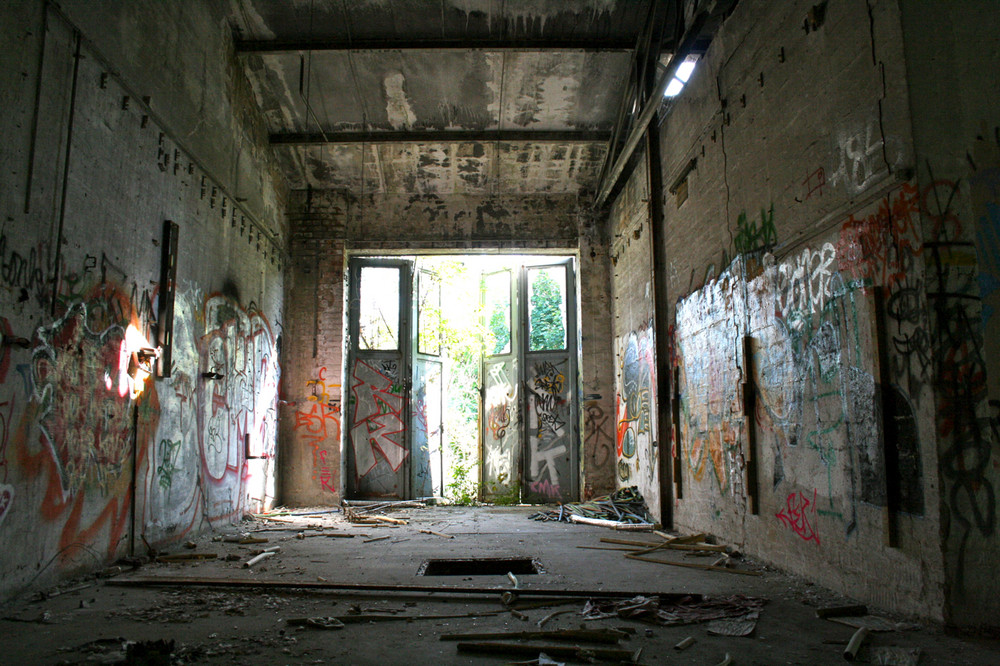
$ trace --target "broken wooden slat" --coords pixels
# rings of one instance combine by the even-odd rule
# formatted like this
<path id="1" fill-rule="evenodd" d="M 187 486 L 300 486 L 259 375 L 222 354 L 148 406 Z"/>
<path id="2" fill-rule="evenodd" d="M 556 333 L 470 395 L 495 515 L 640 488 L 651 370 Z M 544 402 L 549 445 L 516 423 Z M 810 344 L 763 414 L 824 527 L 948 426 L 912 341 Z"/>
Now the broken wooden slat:
<path id="1" fill-rule="evenodd" d="M 375 515 L 370 517 L 371 520 L 399 525 L 407 525 L 409 522 L 403 519 L 394 518 L 387 516 Z"/>
<path id="2" fill-rule="evenodd" d="M 619 521 L 581 516 L 575 514 L 570 516 L 570 520 L 575 523 L 612 528 L 616 530 L 633 531 L 652 531 L 656 526 L 652 523 L 630 523 Z"/>
<path id="3" fill-rule="evenodd" d="M 194 561 L 202 561 L 216 558 L 218 554 L 212 553 L 193 553 L 182 553 L 157 556 L 155 561 L 163 563 Z"/>
<path id="4" fill-rule="evenodd" d="M 451 539 L 455 538 L 454 535 L 447 534 L 427 529 L 420 529 L 419 532 L 421 533 L 433 535 Z"/>
<path id="5" fill-rule="evenodd" d="M 707 570 L 724 572 L 743 575 L 756 576 L 762 576 L 760 572 L 746 570 L 732 569 L 722 567 L 692 563 L 674 562 L 666 561 L 637 555 L 625 554 L 625 558 L 636 560 L 666 565 Z"/>
<path id="6" fill-rule="evenodd" d="M 115 579 L 109 580 L 104 584 L 122 587 L 211 587 L 234 588 L 257 588 L 303 590 L 377 591 L 386 592 L 409 592 L 435 594 L 470 594 L 484 596 L 494 596 L 511 591 L 507 588 L 484 587 L 452 587 L 409 585 L 387 585 L 360 583 L 337 583 L 322 581 L 286 581 L 270 579 L 262 579 L 157 576 L 153 577 Z M 524 597 L 581 598 L 632 598 L 638 595 L 659 597 L 663 602 L 700 601 L 704 595 L 694 593 L 660 592 L 646 591 L 571 590 L 535 589 L 520 589 L 517 594 Z M 738 570 L 725 570 L 733 573 Z"/>
<path id="7" fill-rule="evenodd" d="M 637 656 L 636 652 L 628 650 L 605 648 L 581 648 L 573 646 L 555 645 L 532 645 L 500 643 L 479 642 L 475 643 L 457 643 L 458 652 L 466 653 L 527 655 L 536 656 L 542 651 L 553 657 L 564 657 L 584 660 L 595 659 L 623 662 L 622 661 L 635 663 Z"/>
<path id="8" fill-rule="evenodd" d="M 638 541 L 605 537 L 600 540 L 603 543 L 607 543 L 632 546 L 647 549 L 651 552 L 654 550 L 667 549 L 694 551 L 717 552 L 726 552 L 728 547 L 720 544 L 697 544 L 673 542 L 656 543 L 645 541 Z"/>
<path id="9" fill-rule="evenodd" d="M 820 608 L 816 610 L 816 616 L 821 619 L 838 617 L 859 616 L 863 616 L 868 614 L 867 606 L 863 605 L 848 605 L 842 606 Z"/>
<path id="10" fill-rule="evenodd" d="M 500 639 L 504 640 L 539 639 L 548 639 L 560 641 L 573 641 L 592 642 L 607 644 L 615 644 L 626 635 L 616 630 L 598 629 L 591 630 L 579 629 L 566 629 L 568 630 L 546 631 L 492 632 L 449 634 L 442 634 L 438 639 L 444 641 L 455 641 L 468 640 L 475 641 Z"/>
<path id="11" fill-rule="evenodd" d="M 843 654 L 846 661 L 854 661 L 861 646 L 869 632 L 867 628 L 863 627 L 855 632 L 848 643 Z"/>

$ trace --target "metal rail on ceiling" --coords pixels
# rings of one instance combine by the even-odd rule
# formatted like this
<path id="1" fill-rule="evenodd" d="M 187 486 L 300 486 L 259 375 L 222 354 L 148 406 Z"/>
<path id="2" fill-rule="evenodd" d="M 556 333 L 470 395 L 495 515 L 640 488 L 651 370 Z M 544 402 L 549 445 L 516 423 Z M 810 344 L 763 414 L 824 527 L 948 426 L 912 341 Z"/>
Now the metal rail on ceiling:
<path id="1" fill-rule="evenodd" d="M 504 143 L 606 143 L 612 134 L 606 130 L 415 130 L 397 131 L 387 130 L 383 131 L 352 131 L 313 133 L 276 133 L 270 135 L 270 144 L 275 145 L 325 145 L 348 144 L 415 143 L 499 142 Z"/>

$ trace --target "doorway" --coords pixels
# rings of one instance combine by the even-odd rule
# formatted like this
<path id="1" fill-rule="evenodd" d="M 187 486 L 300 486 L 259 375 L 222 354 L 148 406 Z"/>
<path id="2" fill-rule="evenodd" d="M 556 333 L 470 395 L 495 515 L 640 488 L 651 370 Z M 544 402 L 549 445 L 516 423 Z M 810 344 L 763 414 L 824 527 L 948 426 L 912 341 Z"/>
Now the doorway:
<path id="1" fill-rule="evenodd" d="M 464 504 L 474 499 L 499 504 L 574 501 L 579 497 L 580 441 L 575 268 L 574 257 L 494 255 L 430 255 L 399 257 L 351 257 L 349 265 L 349 304 L 345 386 L 348 390 L 345 429 L 345 492 L 350 499 L 401 499 L 444 496 Z"/>

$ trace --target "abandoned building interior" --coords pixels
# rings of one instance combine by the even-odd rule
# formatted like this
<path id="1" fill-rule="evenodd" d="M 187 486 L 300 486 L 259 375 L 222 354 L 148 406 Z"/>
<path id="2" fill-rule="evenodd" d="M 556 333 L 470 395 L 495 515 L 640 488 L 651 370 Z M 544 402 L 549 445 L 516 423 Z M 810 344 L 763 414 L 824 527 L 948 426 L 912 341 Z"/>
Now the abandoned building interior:
<path id="1" fill-rule="evenodd" d="M 0 208 L 0 540 L 0 598 L 10 603 L 127 559 L 174 551 L 283 506 L 337 510 L 344 501 L 421 499 L 496 507 L 454 509 L 455 521 L 509 530 L 538 506 L 583 502 L 634 486 L 664 531 L 707 535 L 781 575 L 798 576 L 845 598 L 935 626 L 977 631 L 999 629 L 1000 352 L 1000 8 L 994 0 L 159 0 L 7 0 L 0 4 Z M 575 525 L 533 523 L 523 529 L 571 548 Z M 676 573 L 649 565 L 650 589 L 663 589 Z M 330 580 L 358 580 L 349 561 Z M 317 539 L 309 547 L 347 547 L 339 539 Z"/>

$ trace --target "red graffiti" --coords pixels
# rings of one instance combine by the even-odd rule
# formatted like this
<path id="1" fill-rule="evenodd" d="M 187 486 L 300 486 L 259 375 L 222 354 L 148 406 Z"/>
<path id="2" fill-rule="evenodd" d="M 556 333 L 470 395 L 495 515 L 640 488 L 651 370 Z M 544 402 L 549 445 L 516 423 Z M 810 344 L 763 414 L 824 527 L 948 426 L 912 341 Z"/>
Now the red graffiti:
<path id="1" fill-rule="evenodd" d="M 815 489 L 812 502 L 800 492 L 794 492 L 788 495 L 786 502 L 786 509 L 775 514 L 778 519 L 805 541 L 815 541 L 816 544 L 820 544 L 820 538 L 809 521 L 808 514 L 816 515 L 816 498 L 817 492 Z"/>
<path id="2" fill-rule="evenodd" d="M 806 188 L 807 192 L 805 198 L 808 199 L 816 192 L 820 197 L 823 193 L 823 189 L 827 184 L 825 171 L 822 166 L 815 171 L 808 175 L 802 184 Z"/>
<path id="3" fill-rule="evenodd" d="M 313 469 L 319 469 L 319 479 L 321 487 L 331 492 L 336 492 L 336 485 L 333 473 L 327 465 L 326 458 L 328 452 L 325 443 L 331 439 L 339 441 L 340 434 L 339 407 L 327 405 L 319 402 L 314 402 L 309 411 L 297 411 L 295 428 L 297 432 L 301 429 L 302 437 L 313 449 Z"/>
<path id="4" fill-rule="evenodd" d="M 919 225 L 920 195 L 917 187 L 905 182 L 897 193 L 882 200 L 874 213 L 859 219 L 852 215 L 842 226 L 837 247 L 837 254 L 840 270 L 858 279 L 869 279 L 873 284 L 891 287 L 902 281 L 913 264 L 913 258 L 920 255 L 923 251 Z"/>

